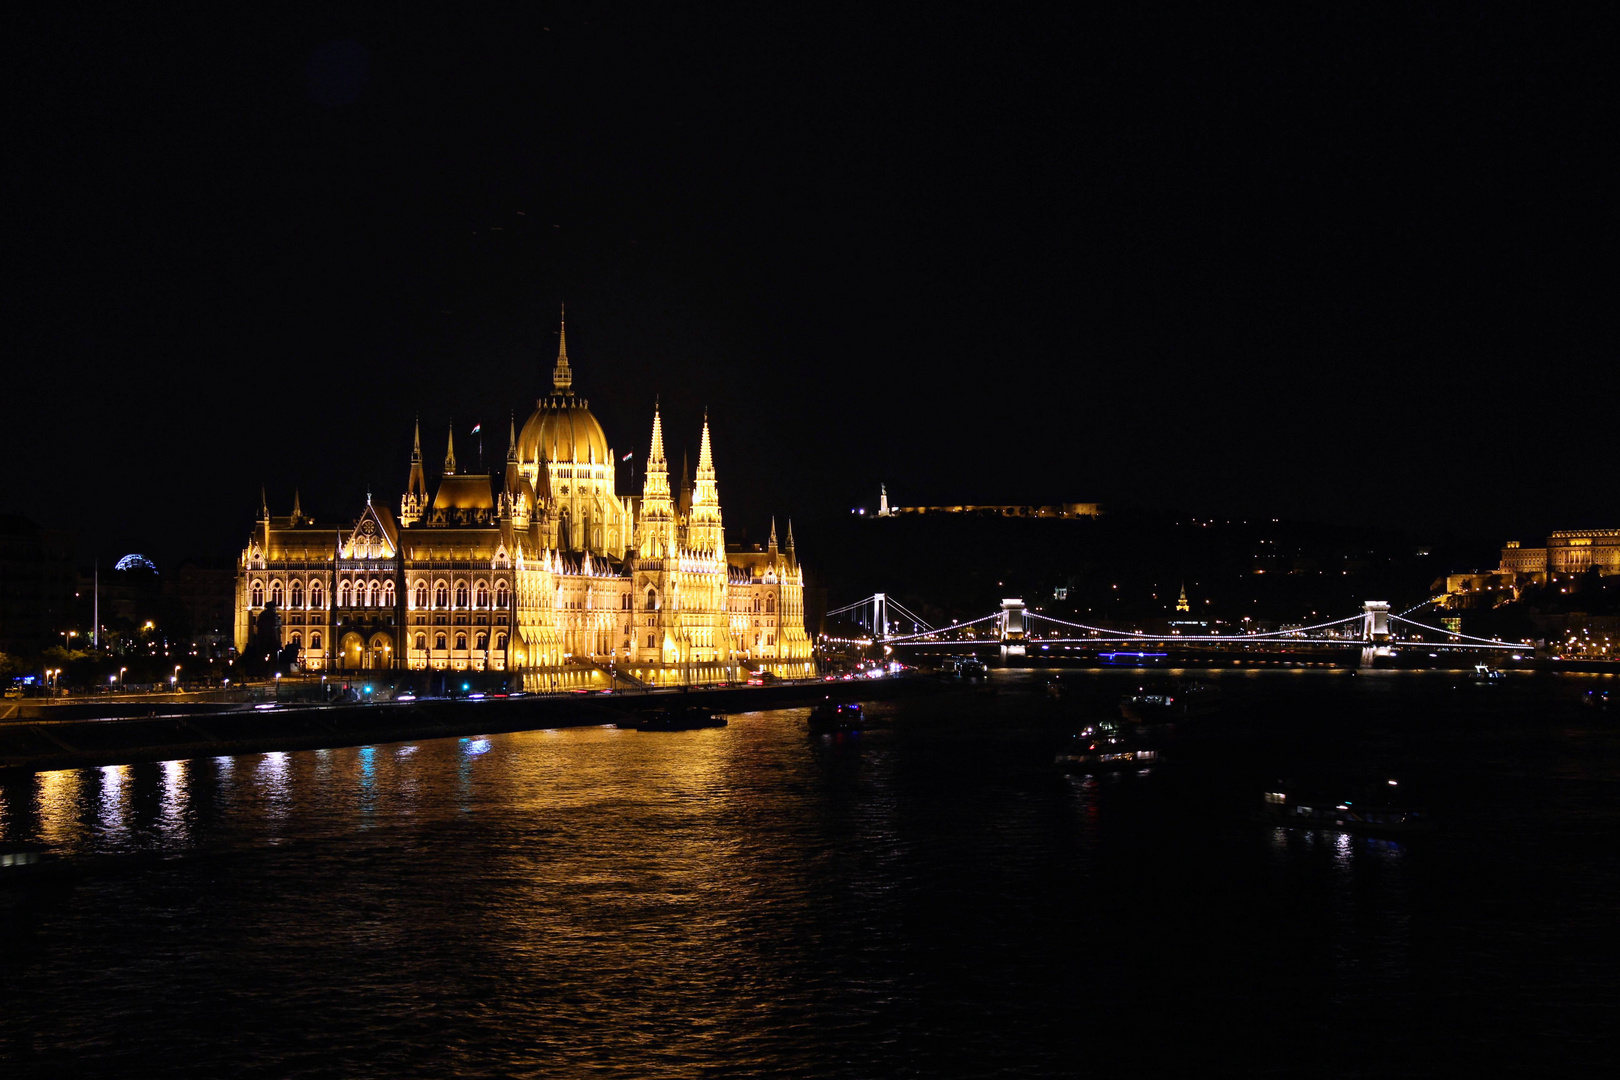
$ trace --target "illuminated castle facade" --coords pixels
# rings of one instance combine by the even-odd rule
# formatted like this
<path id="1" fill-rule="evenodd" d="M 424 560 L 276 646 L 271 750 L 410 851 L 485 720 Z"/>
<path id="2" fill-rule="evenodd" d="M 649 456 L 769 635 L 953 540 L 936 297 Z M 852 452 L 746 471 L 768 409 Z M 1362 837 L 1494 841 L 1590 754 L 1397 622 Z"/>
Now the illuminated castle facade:
<path id="1" fill-rule="evenodd" d="M 512 424 L 504 471 L 485 475 L 458 469 L 452 431 L 442 472 L 431 491 L 418 430 L 398 516 L 369 500 L 359 519 L 337 530 L 306 518 L 295 496 L 291 516 L 271 516 L 266 503 L 239 561 L 235 634 L 238 651 L 246 651 L 257 630 L 279 622 L 281 644 L 296 648 L 304 671 L 374 670 L 509 673 L 510 688 L 530 691 L 590 687 L 729 682 L 761 669 L 789 678 L 814 675 L 811 646 L 804 628 L 803 580 L 790 525 L 780 547 L 774 526 L 764 549 L 727 549 L 706 416 L 695 482 L 671 490 L 660 414 L 655 406 L 644 485 L 640 497 L 617 494 L 614 453 L 585 399 L 575 397 L 563 333 L 551 388 L 519 431 Z"/>

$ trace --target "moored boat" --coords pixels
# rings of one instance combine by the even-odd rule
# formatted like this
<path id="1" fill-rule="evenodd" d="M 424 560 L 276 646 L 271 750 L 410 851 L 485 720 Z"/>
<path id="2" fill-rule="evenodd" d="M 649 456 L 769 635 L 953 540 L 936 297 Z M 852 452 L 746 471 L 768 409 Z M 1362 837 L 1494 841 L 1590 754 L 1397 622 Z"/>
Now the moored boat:
<path id="1" fill-rule="evenodd" d="M 826 701 L 813 709 L 808 719 L 809 729 L 813 732 L 849 732 L 862 730 L 865 725 L 864 711 L 860 703 L 837 703 Z"/>
<path id="2" fill-rule="evenodd" d="M 617 725 L 622 728 L 627 727 L 640 732 L 668 732 L 727 726 L 727 719 L 713 710 L 697 706 L 681 706 L 662 709 L 638 717 L 631 723 Z"/>
<path id="3" fill-rule="evenodd" d="M 1256 820 L 1283 827 L 1377 834 L 1405 834 L 1425 832 L 1433 829 L 1434 823 L 1427 810 L 1404 802 L 1396 793 L 1399 784 L 1392 780 L 1386 782 L 1387 790 L 1362 790 L 1340 796 L 1318 793 L 1299 793 L 1287 790 L 1274 790 L 1265 792 L 1261 809 L 1255 812 Z"/>

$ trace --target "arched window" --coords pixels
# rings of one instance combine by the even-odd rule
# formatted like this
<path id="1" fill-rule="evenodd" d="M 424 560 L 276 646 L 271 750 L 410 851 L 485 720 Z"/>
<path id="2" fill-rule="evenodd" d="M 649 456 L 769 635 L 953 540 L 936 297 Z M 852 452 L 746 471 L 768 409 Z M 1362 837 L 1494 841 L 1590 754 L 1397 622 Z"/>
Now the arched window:
<path id="1" fill-rule="evenodd" d="M 393 581 L 385 581 L 382 585 L 382 606 L 390 608 L 395 605 L 395 587 Z"/>
<path id="2" fill-rule="evenodd" d="M 272 583 L 270 589 L 270 600 L 279 607 L 282 606 L 283 591 L 281 582 L 277 581 Z"/>
<path id="3" fill-rule="evenodd" d="M 425 633 L 418 633 L 415 638 L 415 649 L 419 651 L 426 651 L 427 639 Z"/>
<path id="4" fill-rule="evenodd" d="M 443 581 L 436 583 L 434 597 L 434 607 L 442 609 L 448 606 L 448 587 Z"/>
<path id="5" fill-rule="evenodd" d="M 498 633 L 496 636 L 496 643 L 495 647 L 497 651 L 503 651 L 507 648 L 508 638 L 505 633 Z"/>
<path id="6" fill-rule="evenodd" d="M 775 598 L 773 594 L 772 596 L 767 597 L 766 608 L 767 613 L 775 613 Z"/>
<path id="7" fill-rule="evenodd" d="M 656 641 L 654 634 L 649 633 L 647 639 L 647 647 L 651 648 L 655 647 Z"/>
<path id="8" fill-rule="evenodd" d="M 497 582 L 495 594 L 496 600 L 496 607 L 499 609 L 506 609 L 509 605 L 509 595 L 508 586 L 505 581 Z"/>
<path id="9" fill-rule="evenodd" d="M 455 588 L 455 607 L 460 608 L 466 608 L 468 605 L 468 588 L 466 582 L 457 582 Z"/>
<path id="10" fill-rule="evenodd" d="M 323 607 L 324 595 L 324 590 L 321 582 L 317 580 L 311 583 L 309 592 L 310 594 L 310 607 L 318 610 Z"/>
<path id="11" fill-rule="evenodd" d="M 289 637 L 289 644 L 296 649 L 301 651 L 302 645 L 302 636 L 300 631 L 293 631 Z"/>
<path id="12" fill-rule="evenodd" d="M 368 585 L 366 603 L 368 607 L 377 607 L 380 594 L 380 586 L 378 581 L 372 580 Z"/>
<path id="13" fill-rule="evenodd" d="M 657 609 L 657 598 L 655 589 L 649 588 L 646 594 L 646 610 L 653 611 Z"/>
<path id="14" fill-rule="evenodd" d="M 289 602 L 291 607 L 295 609 L 302 608 L 304 603 L 303 587 L 301 582 L 295 581 L 290 585 L 289 592 Z"/>
<path id="15" fill-rule="evenodd" d="M 621 595 L 621 610 L 630 610 L 632 606 L 632 599 L 629 593 L 626 593 Z"/>
<path id="16" fill-rule="evenodd" d="M 767 638 L 766 642 L 767 646 L 774 646 L 774 633 L 767 633 Z"/>
<path id="17" fill-rule="evenodd" d="M 350 604 L 350 587 L 348 581 L 343 581 L 338 585 L 337 600 L 338 606 L 347 608 Z"/>
<path id="18" fill-rule="evenodd" d="M 465 633 L 457 633 L 455 639 L 455 648 L 458 650 L 465 650 L 467 646 L 467 639 Z"/>
<path id="19" fill-rule="evenodd" d="M 264 592 L 262 582 L 254 581 L 252 585 L 251 606 L 257 608 L 263 606 L 264 600 Z"/>
<path id="20" fill-rule="evenodd" d="M 487 609 L 489 606 L 489 595 L 487 583 L 483 581 L 479 581 L 476 585 L 474 607 Z"/>
<path id="21" fill-rule="evenodd" d="M 758 613 L 761 609 L 761 603 L 760 598 L 756 595 L 752 601 L 752 611 Z"/>
<path id="22" fill-rule="evenodd" d="M 475 639 L 475 649 L 482 651 L 488 648 L 488 635 L 484 632 L 477 632 Z"/>
<path id="23" fill-rule="evenodd" d="M 415 607 L 418 609 L 426 609 L 428 601 L 428 592 L 426 582 L 418 582 L 415 591 Z"/>
<path id="24" fill-rule="evenodd" d="M 318 632 L 312 632 L 310 639 L 310 649 L 319 651 L 322 647 L 322 635 Z"/>
<path id="25" fill-rule="evenodd" d="M 446 636 L 442 633 L 440 633 L 435 636 L 435 649 L 442 651 L 446 649 Z"/>

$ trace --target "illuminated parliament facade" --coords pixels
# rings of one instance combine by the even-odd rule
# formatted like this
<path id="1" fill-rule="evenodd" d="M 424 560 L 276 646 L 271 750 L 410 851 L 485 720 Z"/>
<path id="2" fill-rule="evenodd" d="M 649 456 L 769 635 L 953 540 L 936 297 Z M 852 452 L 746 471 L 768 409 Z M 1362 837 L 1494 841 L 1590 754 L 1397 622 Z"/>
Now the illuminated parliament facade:
<path id="1" fill-rule="evenodd" d="M 586 401 L 574 395 L 564 333 L 553 373 L 553 387 L 519 431 L 512 423 L 504 471 L 485 474 L 458 469 L 452 430 L 441 476 L 430 486 L 417 429 L 407 485 L 397 515 L 370 500 L 357 520 L 337 529 L 306 518 L 296 497 L 290 516 L 271 516 L 266 502 L 239 561 L 235 629 L 237 650 L 245 651 L 268 614 L 305 671 L 505 672 L 510 688 L 536 691 L 610 685 L 669 685 L 729 681 L 762 669 L 787 678 L 814 675 L 811 645 L 804 627 L 803 580 L 790 525 L 780 546 L 774 525 L 765 548 L 727 550 L 706 416 L 695 480 L 671 489 L 657 406 L 640 497 L 617 494 L 614 453 Z"/>

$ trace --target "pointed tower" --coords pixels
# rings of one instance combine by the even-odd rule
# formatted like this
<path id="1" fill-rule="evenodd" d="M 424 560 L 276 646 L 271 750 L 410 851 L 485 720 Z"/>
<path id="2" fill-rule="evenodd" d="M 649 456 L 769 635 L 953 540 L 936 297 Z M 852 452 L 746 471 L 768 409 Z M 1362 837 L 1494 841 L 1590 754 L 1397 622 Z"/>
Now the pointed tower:
<path id="1" fill-rule="evenodd" d="M 454 426 L 452 420 L 449 427 L 447 447 L 447 452 L 444 469 L 444 475 L 448 476 L 456 474 L 456 464 L 453 434 Z"/>
<path id="2" fill-rule="evenodd" d="M 521 477 L 515 423 L 515 412 L 509 415 L 509 448 L 506 457 L 504 480 L 504 490 L 510 496 L 515 496 L 519 489 Z"/>
<path id="3" fill-rule="evenodd" d="M 791 521 L 789 517 L 787 527 L 786 542 L 784 551 L 788 563 L 790 567 L 796 567 L 797 564 L 795 546 Z"/>
<path id="4" fill-rule="evenodd" d="M 566 351 L 566 308 L 562 305 L 559 334 L 559 351 L 553 371 L 553 395 L 572 397 L 572 374 Z"/>
<path id="5" fill-rule="evenodd" d="M 1180 594 L 1175 606 L 1176 612 L 1190 612 L 1190 605 L 1185 590 L 1184 580 L 1181 585 Z"/>
<path id="6" fill-rule="evenodd" d="M 656 404 L 646 470 L 638 533 L 639 556 L 643 559 L 661 559 L 675 554 L 674 509 L 671 499 L 660 412 Z"/>
<path id="7" fill-rule="evenodd" d="M 774 556 L 779 553 L 776 526 L 773 514 L 771 520 L 771 524 L 769 537 L 767 545 L 767 551 L 770 555 Z"/>
<path id="8" fill-rule="evenodd" d="M 691 550 L 708 554 L 723 563 L 725 549 L 721 508 L 718 498 L 716 477 L 713 461 L 709 423 L 705 413 L 702 431 L 695 487 L 692 492 L 687 519 L 687 547 Z"/>
<path id="9" fill-rule="evenodd" d="M 270 518 L 266 491 L 265 487 L 261 484 L 261 507 L 259 515 L 260 520 L 268 522 Z"/>
<path id="10" fill-rule="evenodd" d="M 688 455 L 683 448 L 683 463 L 682 476 L 677 503 L 677 510 L 680 521 L 684 524 L 688 520 L 692 503 L 692 483 Z"/>
<path id="11" fill-rule="evenodd" d="M 304 517 L 301 507 L 300 491 L 295 487 L 295 493 L 291 519 L 291 523 L 295 526 L 304 524 Z"/>
<path id="12" fill-rule="evenodd" d="M 413 442 L 407 491 L 402 497 L 401 504 L 400 525 L 408 527 L 415 524 L 426 514 L 428 500 L 421 447 L 419 416 L 414 425 Z"/>

